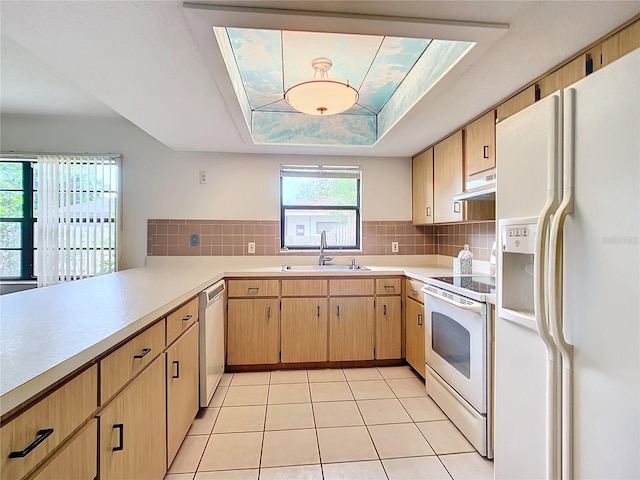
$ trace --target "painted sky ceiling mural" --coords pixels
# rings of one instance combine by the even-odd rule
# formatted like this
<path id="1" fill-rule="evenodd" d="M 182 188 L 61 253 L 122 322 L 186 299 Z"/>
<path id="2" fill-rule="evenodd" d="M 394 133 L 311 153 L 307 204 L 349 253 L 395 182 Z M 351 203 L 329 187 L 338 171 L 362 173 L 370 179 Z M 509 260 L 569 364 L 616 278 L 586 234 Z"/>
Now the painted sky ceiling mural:
<path id="1" fill-rule="evenodd" d="M 214 32 L 248 127 L 256 144 L 328 145 L 373 145 L 404 115 L 473 47 L 474 43 L 423 39 L 376 36 L 214 27 Z M 347 82 L 358 90 L 359 98 L 355 105 L 341 114 L 329 116 L 310 116 L 297 112 L 284 99 L 284 92 L 297 83 L 313 78 L 312 60 L 320 57 L 329 58 L 334 63 L 328 73 L 329 78 Z"/>

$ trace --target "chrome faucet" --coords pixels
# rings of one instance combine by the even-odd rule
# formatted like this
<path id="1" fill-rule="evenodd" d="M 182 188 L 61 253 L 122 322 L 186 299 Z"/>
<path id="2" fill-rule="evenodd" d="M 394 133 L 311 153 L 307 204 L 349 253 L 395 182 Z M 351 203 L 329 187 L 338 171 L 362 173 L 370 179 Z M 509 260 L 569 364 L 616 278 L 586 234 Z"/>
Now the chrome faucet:
<path id="1" fill-rule="evenodd" d="M 319 265 L 324 265 L 327 263 L 332 261 L 335 257 L 335 253 L 329 257 L 325 255 L 325 249 L 327 249 L 327 245 L 326 232 L 324 229 L 321 233 L 320 246 Z"/>

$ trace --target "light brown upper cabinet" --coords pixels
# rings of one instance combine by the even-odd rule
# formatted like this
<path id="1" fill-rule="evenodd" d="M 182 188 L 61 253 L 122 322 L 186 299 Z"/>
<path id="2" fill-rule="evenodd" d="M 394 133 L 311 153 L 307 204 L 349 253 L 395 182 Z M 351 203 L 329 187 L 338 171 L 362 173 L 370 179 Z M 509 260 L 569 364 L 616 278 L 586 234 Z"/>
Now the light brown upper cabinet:
<path id="1" fill-rule="evenodd" d="M 586 76 L 586 55 L 581 55 L 565 65 L 543 77 L 537 84 L 540 90 L 540 98 L 543 98 L 560 89 L 566 88 Z"/>
<path id="2" fill-rule="evenodd" d="M 434 204 L 433 191 L 433 148 L 431 148 L 412 159 L 412 217 L 414 225 L 434 224 L 433 202 Z"/>
<path id="3" fill-rule="evenodd" d="M 535 85 L 532 85 L 527 88 L 503 103 L 497 107 L 497 121 L 503 120 L 535 103 Z"/>
<path id="4" fill-rule="evenodd" d="M 470 221 L 491 220 L 495 218 L 495 202 L 489 201 L 455 201 L 454 196 L 463 192 L 463 131 L 459 130 L 434 146 L 434 223 L 450 223 L 464 221 Z"/>
<path id="5" fill-rule="evenodd" d="M 463 220 L 462 202 L 454 201 L 453 197 L 463 191 L 463 134 L 461 129 L 434 146 L 434 215 L 435 223 L 456 222 Z"/>
<path id="6" fill-rule="evenodd" d="M 465 169 L 466 179 L 475 174 L 494 168 L 496 164 L 495 159 L 495 111 L 494 109 L 465 127 Z"/>
<path id="7" fill-rule="evenodd" d="M 619 32 L 600 43 L 587 52 L 592 61 L 593 71 L 596 71 L 632 51 L 640 47 L 640 21 L 636 21 Z"/>

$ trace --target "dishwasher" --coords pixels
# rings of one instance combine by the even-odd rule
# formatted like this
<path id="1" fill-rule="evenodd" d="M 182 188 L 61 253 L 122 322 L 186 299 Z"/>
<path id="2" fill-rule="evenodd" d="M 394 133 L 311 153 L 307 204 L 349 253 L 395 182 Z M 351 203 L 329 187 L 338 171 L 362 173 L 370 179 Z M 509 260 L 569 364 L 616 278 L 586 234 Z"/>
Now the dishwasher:
<path id="1" fill-rule="evenodd" d="M 200 408 L 208 406 L 224 371 L 225 356 L 224 327 L 224 296 L 225 286 L 224 281 L 219 281 L 199 294 L 199 317 L 200 329 L 199 344 L 200 350 L 199 354 L 200 392 Z"/>

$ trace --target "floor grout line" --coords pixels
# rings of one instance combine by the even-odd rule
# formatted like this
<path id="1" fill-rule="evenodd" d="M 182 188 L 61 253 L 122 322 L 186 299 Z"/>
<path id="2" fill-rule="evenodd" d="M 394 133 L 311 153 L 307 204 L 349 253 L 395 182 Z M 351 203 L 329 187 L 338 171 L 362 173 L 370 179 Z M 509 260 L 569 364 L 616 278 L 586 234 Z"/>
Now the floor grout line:
<path id="1" fill-rule="evenodd" d="M 456 479 L 443 461 L 443 457 L 464 454 L 472 454 L 476 451 L 453 452 L 438 454 L 423 431 L 418 427 L 417 423 L 451 422 L 447 419 L 427 420 L 418 422 L 412 417 L 402 400 L 410 398 L 422 398 L 422 396 L 408 397 L 400 397 L 389 384 L 389 380 L 410 380 L 412 377 L 386 378 L 376 366 L 377 372 L 393 394 L 394 398 L 367 398 L 357 400 L 351 382 L 377 381 L 381 379 L 358 379 L 348 380 L 345 371 L 341 370 L 352 398 L 348 400 L 330 400 L 314 401 L 311 392 L 312 383 L 340 383 L 344 381 L 318 382 L 309 382 L 309 371 L 305 370 L 306 382 L 277 383 L 272 385 L 301 385 L 306 384 L 310 401 L 285 403 L 270 403 L 271 383 L 271 371 L 267 385 L 267 398 L 265 404 L 257 405 L 229 405 L 224 408 L 259 406 L 264 407 L 264 419 L 262 425 L 262 431 L 258 430 L 251 431 L 214 433 L 213 431 L 218 421 L 234 378 L 231 377 L 224 393 L 220 406 L 216 407 L 209 406 L 205 407 L 218 409 L 197 465 L 195 472 L 185 472 L 194 480 L 198 474 L 206 451 L 213 435 L 223 435 L 243 433 L 261 433 L 261 439 L 259 459 L 257 469 L 257 480 L 261 478 L 262 470 L 268 468 L 278 468 L 301 467 L 315 465 L 319 466 L 322 479 L 326 478 L 323 465 L 371 462 L 379 462 L 387 479 L 390 477 L 371 432 L 370 427 L 382 425 L 406 425 L 410 423 L 414 425 L 433 452 L 433 455 L 404 456 L 383 459 L 388 460 L 436 457 L 440 465 L 451 479 Z M 262 463 L 265 445 L 265 436 L 268 431 L 279 432 L 297 430 L 308 430 L 314 428 L 317 447 L 318 463 L 309 464 L 305 463 L 272 467 L 263 467 Z M 318 433 L 318 429 L 350 428 L 364 426 L 377 457 L 375 460 L 348 460 L 333 462 L 323 462 Z M 271 430 L 266 429 L 267 419 L 270 406 L 290 405 L 310 405 L 313 427 L 280 428 Z M 354 402 L 363 425 L 334 426 L 318 427 L 316 415 L 316 403 Z M 406 422 L 397 422 L 367 424 L 361 406 L 359 402 L 372 401 L 377 400 L 394 400 L 398 402 L 410 420 Z M 227 471 L 253 470 L 257 468 L 232 468 Z M 238 386 L 259 386 L 257 385 L 235 385 Z M 178 475 L 179 473 L 170 474 L 166 475 Z"/>

